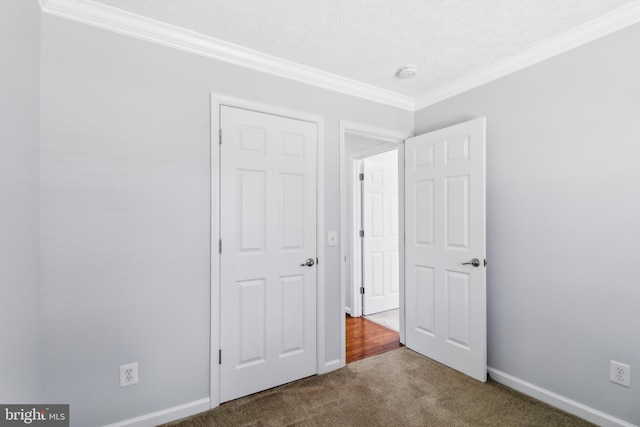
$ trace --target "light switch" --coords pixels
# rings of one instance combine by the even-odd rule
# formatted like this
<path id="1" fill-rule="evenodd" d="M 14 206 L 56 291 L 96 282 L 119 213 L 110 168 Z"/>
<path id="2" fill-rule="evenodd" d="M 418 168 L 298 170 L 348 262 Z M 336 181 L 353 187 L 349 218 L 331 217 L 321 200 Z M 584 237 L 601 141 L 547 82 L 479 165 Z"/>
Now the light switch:
<path id="1" fill-rule="evenodd" d="M 328 246 L 337 246 L 337 231 L 329 231 L 328 234 Z"/>

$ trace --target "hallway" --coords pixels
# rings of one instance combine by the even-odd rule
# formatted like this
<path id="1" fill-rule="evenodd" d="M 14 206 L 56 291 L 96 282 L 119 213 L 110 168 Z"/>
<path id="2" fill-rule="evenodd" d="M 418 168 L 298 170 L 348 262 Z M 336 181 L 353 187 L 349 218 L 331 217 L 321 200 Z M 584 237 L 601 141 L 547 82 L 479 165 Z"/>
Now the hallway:
<path id="1" fill-rule="evenodd" d="M 401 346 L 398 333 L 375 323 L 363 317 L 352 317 L 346 314 L 346 364 L 395 349 L 402 347 Z"/>

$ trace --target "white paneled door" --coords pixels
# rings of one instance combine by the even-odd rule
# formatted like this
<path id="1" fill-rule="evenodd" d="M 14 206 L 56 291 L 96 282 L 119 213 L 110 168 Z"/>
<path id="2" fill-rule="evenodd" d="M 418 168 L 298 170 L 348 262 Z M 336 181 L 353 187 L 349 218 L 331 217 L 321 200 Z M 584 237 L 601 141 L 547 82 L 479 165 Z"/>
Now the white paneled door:
<path id="1" fill-rule="evenodd" d="M 366 315 L 399 308 L 399 286 L 398 209 L 398 150 L 393 150 L 363 159 L 363 198 L 362 202 L 363 230 L 363 279 L 364 285 L 363 312 Z"/>
<path id="2" fill-rule="evenodd" d="M 405 146 L 405 288 L 406 346 L 481 381 L 486 381 L 486 281 L 485 258 L 486 251 L 485 210 L 485 119 L 481 118 L 408 139 Z"/>
<path id="3" fill-rule="evenodd" d="M 221 106 L 220 119 L 222 135 L 221 152 L 221 307 L 220 318 L 221 332 L 220 401 L 224 402 L 315 374 L 316 368 L 316 162 L 317 126 L 313 123 L 230 107 Z"/>

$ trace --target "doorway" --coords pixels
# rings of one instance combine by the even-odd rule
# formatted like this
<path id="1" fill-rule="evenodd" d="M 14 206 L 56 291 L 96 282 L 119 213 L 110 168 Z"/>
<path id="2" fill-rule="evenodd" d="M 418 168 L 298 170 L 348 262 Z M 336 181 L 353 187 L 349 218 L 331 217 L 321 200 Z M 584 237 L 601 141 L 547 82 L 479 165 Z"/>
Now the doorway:
<path id="1" fill-rule="evenodd" d="M 400 254 L 400 342 L 416 351 L 481 381 L 486 381 L 486 211 L 485 165 L 486 120 L 482 117 L 403 140 L 394 140 L 399 150 L 400 190 L 399 194 Z M 352 175 L 351 165 L 356 154 L 351 154 L 347 143 L 350 133 L 393 143 L 393 137 L 381 130 L 350 123 L 341 123 L 341 244 L 342 248 L 341 279 L 343 306 L 348 314 L 350 309 L 357 315 L 357 298 L 347 301 L 348 290 L 354 279 L 354 255 L 357 245 L 350 241 L 355 225 L 350 221 L 352 208 L 349 181 Z M 343 341 L 342 367 L 346 360 Z M 345 338 L 345 317 L 341 326 Z"/>
<path id="2" fill-rule="evenodd" d="M 346 321 L 347 353 L 345 362 L 349 363 L 401 347 L 399 336 L 399 253 L 398 239 L 399 235 L 398 214 L 398 148 L 381 143 L 378 149 L 386 151 L 369 155 L 370 149 L 364 151 L 366 156 L 353 161 L 355 186 L 353 218 L 352 223 L 356 224 L 353 236 L 356 256 L 353 260 L 355 276 L 350 294 L 357 298 L 353 302 L 352 315 L 347 315 Z M 364 141 L 361 136 L 356 141 L 348 137 L 347 143 L 357 144 Z"/>
<path id="3" fill-rule="evenodd" d="M 404 133 L 347 122 L 341 122 L 341 177 L 340 182 L 341 204 L 341 294 L 344 311 L 342 329 L 345 333 L 342 338 L 342 365 L 346 364 L 346 345 L 347 333 L 353 339 L 353 327 L 348 331 L 346 325 L 347 317 L 356 318 L 360 323 L 369 321 L 362 317 L 363 311 L 362 291 L 363 279 L 366 275 L 367 264 L 361 262 L 366 247 L 360 237 L 360 231 L 364 223 L 362 214 L 363 192 L 359 178 L 365 159 L 375 159 L 378 155 L 391 152 L 395 156 L 396 166 L 395 177 L 392 181 L 396 187 L 395 200 L 387 203 L 387 213 L 384 214 L 384 196 L 379 194 L 375 202 L 370 201 L 366 202 L 370 207 L 374 202 L 380 209 L 381 214 L 377 219 L 370 216 L 369 220 L 379 220 L 392 214 L 389 210 L 389 203 L 394 203 L 399 209 L 395 212 L 398 230 L 403 229 L 403 194 L 402 181 L 397 178 L 405 172 L 403 162 L 399 160 L 404 158 L 403 140 L 410 135 Z M 377 266 L 369 262 L 369 275 L 377 268 L 379 273 L 381 269 L 389 272 L 387 283 L 388 288 L 394 287 L 397 295 L 396 316 L 399 333 L 398 345 L 403 341 L 403 332 L 404 316 L 402 290 L 403 272 L 400 267 L 404 261 L 399 250 L 387 260 L 385 268 L 384 254 L 377 251 L 380 262 Z M 370 290 L 369 295 L 380 294 L 380 289 L 384 289 L 384 280 L 373 283 L 369 282 L 370 287 L 377 286 L 377 291 Z M 397 235 L 396 248 L 404 244 L 402 235 Z M 367 333 L 363 326 L 359 326 L 357 334 Z M 378 235 L 384 234 L 382 228 L 377 228 Z M 376 181 L 380 181 L 380 173 L 376 171 L 377 175 Z M 382 222 L 378 222 L 377 226 L 384 226 Z M 348 348 L 355 346 L 351 341 Z M 391 281 L 392 277 L 396 277 L 395 282 Z M 385 311 L 384 307 L 377 311 Z M 399 266 L 394 270 L 393 265 Z M 394 276 L 392 270 L 397 272 Z"/>

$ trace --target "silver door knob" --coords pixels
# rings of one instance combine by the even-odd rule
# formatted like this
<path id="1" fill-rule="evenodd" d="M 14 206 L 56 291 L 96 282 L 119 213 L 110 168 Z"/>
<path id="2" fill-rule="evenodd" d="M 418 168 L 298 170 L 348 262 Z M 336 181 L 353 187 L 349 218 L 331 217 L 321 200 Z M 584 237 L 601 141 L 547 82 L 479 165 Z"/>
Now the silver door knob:
<path id="1" fill-rule="evenodd" d="M 314 259 L 312 258 L 308 258 L 305 263 L 301 264 L 301 266 L 306 266 L 310 267 L 314 265 L 315 263 Z"/>
<path id="2" fill-rule="evenodd" d="M 480 262 L 477 258 L 473 258 L 470 262 L 463 262 L 462 265 L 471 265 L 474 267 L 478 267 L 480 266 Z"/>

